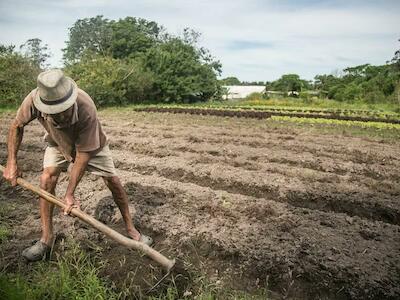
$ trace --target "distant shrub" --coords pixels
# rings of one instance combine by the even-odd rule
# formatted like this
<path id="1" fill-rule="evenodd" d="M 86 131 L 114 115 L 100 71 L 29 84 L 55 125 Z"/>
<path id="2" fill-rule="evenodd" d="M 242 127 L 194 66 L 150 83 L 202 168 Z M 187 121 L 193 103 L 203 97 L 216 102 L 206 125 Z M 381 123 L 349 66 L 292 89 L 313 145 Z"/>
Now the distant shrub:
<path id="1" fill-rule="evenodd" d="M 365 94 L 364 98 L 365 102 L 370 103 L 380 103 L 384 102 L 385 99 L 386 101 L 386 97 L 382 91 L 376 90 L 377 91 L 372 91 Z"/>
<path id="2" fill-rule="evenodd" d="M 302 91 L 301 93 L 300 91 L 299 97 L 304 100 L 309 100 L 310 98 L 310 96 L 308 92 L 306 91 Z"/>
<path id="3" fill-rule="evenodd" d="M 255 92 L 252 93 L 245 98 L 245 100 L 255 100 L 266 99 L 263 93 Z"/>
<path id="4" fill-rule="evenodd" d="M 77 83 L 79 87 L 86 91 L 93 99 L 98 106 L 119 105 L 138 103 L 148 98 L 154 81 L 152 73 L 145 70 L 139 61 L 131 59 L 122 60 L 98 55 L 92 55 L 83 59 L 78 63 L 67 66 L 65 69 L 66 74 L 70 75 Z"/>
<path id="5" fill-rule="evenodd" d="M 36 82 L 37 76 L 40 72 L 40 69 L 34 65 L 32 61 L 18 53 L 14 53 L 13 48 L 7 48 L 9 49 L 2 48 L 0 52 L 0 106 L 12 106 L 17 107 L 29 92 L 36 87 Z"/>

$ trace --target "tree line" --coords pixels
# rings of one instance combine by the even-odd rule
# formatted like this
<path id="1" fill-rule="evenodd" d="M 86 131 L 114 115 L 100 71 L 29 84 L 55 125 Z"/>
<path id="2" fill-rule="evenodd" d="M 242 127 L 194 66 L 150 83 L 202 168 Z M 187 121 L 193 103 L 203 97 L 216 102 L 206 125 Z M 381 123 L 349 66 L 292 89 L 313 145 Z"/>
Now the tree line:
<path id="1" fill-rule="evenodd" d="M 301 78 L 296 74 L 287 74 L 283 75 L 277 80 L 270 82 L 245 82 L 241 81 L 236 77 L 229 77 L 225 78 L 220 81 L 222 85 L 261 85 L 265 86 L 267 91 L 277 91 L 287 95 L 290 94 L 294 96 L 308 97 L 312 95 L 344 102 L 353 102 L 357 101 L 371 103 L 375 103 L 396 102 L 400 101 L 400 50 L 396 50 L 393 58 L 384 65 L 378 66 L 367 64 L 346 68 L 337 74 L 321 75 L 316 75 L 314 80 L 309 81 Z"/>
<path id="2" fill-rule="evenodd" d="M 317 75 L 312 82 L 301 78 L 296 74 L 286 74 L 274 81 L 241 82 L 236 76 L 217 80 L 221 73 L 221 64 L 205 48 L 198 46 L 199 33 L 187 28 L 178 36 L 169 34 L 164 27 L 154 22 L 139 18 L 129 17 L 117 20 L 109 20 L 100 15 L 92 18 L 78 19 L 69 29 L 69 33 L 63 53 L 64 71 L 92 96 L 98 106 L 133 104 L 147 102 L 182 103 L 220 99 L 224 92 L 223 85 L 263 85 L 268 90 L 307 97 L 311 95 L 341 101 L 363 101 L 372 103 L 400 101 L 400 50 L 396 51 L 393 58 L 383 66 L 374 66 L 367 64 L 347 68 L 335 75 Z M 47 44 L 36 38 L 29 40 L 18 48 L 13 45 L 0 45 L 0 105 L 8 105 L 17 106 L 28 92 L 36 86 L 36 77 L 44 69 L 49 68 L 48 59 L 51 55 Z"/>
<path id="3" fill-rule="evenodd" d="M 129 17 L 117 20 L 109 20 L 101 16 L 77 20 L 69 30 L 69 34 L 63 54 L 64 72 L 75 80 L 81 88 L 87 91 L 99 106 L 132 104 L 147 101 L 170 103 L 202 101 L 220 97 L 222 90 L 217 78 L 221 73 L 221 64 L 205 48 L 198 46 L 199 33 L 188 28 L 179 36 L 169 34 L 166 29 L 155 22 L 139 18 Z M 36 78 L 39 72 L 47 67 L 46 63 L 49 56 L 48 46 L 39 39 L 30 39 L 17 51 L 15 46 L 0 45 L 0 104 L 5 105 L 17 104 L 25 94 L 36 86 Z"/>

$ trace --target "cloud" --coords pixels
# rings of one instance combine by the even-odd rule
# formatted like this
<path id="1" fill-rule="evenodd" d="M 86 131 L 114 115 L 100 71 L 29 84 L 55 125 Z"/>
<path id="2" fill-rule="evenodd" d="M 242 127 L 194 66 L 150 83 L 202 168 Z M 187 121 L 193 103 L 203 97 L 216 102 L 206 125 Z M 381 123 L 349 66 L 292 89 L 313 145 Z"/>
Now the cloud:
<path id="1" fill-rule="evenodd" d="M 273 47 L 273 44 L 269 42 L 258 41 L 252 40 L 232 40 L 226 45 L 226 49 L 234 51 L 238 51 L 250 49 L 260 49 L 269 48 Z"/>
<path id="2" fill-rule="evenodd" d="M 0 43 L 8 43 L 21 44 L 29 38 L 38 37 L 49 44 L 54 55 L 52 62 L 58 65 L 62 56 L 61 48 L 65 47 L 64 41 L 68 39 L 68 30 L 78 18 L 92 17 L 101 14 L 110 19 L 116 19 L 131 16 L 146 18 L 165 26 L 168 32 L 179 35 L 186 26 L 203 33 L 199 43 L 210 50 L 223 64 L 223 76 L 236 76 L 242 80 L 273 80 L 286 73 L 297 73 L 310 80 L 317 74 L 329 73 L 334 70 L 363 63 L 382 64 L 393 56 L 394 51 L 399 47 L 397 41 L 400 36 L 399 1 L 341 0 L 330 0 L 326 1 L 306 0 L 295 1 L 245 0 L 228 1 L 204 0 L 200 1 L 172 0 L 168 1 L 154 0 L 139 1 L 127 0 L 116 0 L 112 1 L 98 0 L 80 1 L 76 0 L 60 1 L 43 0 L 33 1 L 0 1 L 0 9 L 3 13 L 0 17 Z"/>

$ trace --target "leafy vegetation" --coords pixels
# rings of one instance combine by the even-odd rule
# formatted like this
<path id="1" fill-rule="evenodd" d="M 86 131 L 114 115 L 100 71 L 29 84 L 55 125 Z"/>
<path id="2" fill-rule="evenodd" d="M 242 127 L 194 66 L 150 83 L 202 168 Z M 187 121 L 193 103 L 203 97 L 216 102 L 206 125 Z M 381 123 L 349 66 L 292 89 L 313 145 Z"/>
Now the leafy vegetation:
<path id="1" fill-rule="evenodd" d="M 175 36 L 168 33 L 164 27 L 153 21 L 132 17 L 116 20 L 110 20 L 100 16 L 77 20 L 69 29 L 69 35 L 64 52 L 65 71 L 84 89 L 92 96 L 98 106 L 123 105 L 149 102 L 156 103 L 185 103 L 204 102 L 208 100 L 219 100 L 223 93 L 221 85 L 265 85 L 266 89 L 278 93 L 269 95 L 252 95 L 247 99 L 249 103 L 272 98 L 273 105 L 277 105 L 275 98 L 281 98 L 279 105 L 285 106 L 286 96 L 300 97 L 300 105 L 326 107 L 349 105 L 355 107 L 368 106 L 373 109 L 385 106 L 390 110 L 400 111 L 400 50 L 395 51 L 393 58 L 386 64 L 381 66 L 372 66 L 368 64 L 347 68 L 335 75 L 317 75 L 314 81 L 306 81 L 296 74 L 285 74 L 275 81 L 269 82 L 242 82 L 237 78 L 232 76 L 221 80 L 216 79 L 221 73 L 221 64 L 204 48 L 198 46 L 199 33 L 186 28 L 181 36 Z M 17 107 L 27 93 L 36 86 L 36 77 L 42 69 L 48 67 L 47 60 L 50 56 L 48 45 L 36 38 L 31 38 L 19 47 L 20 51 L 16 51 L 14 46 L 0 45 L 0 106 L 5 107 Z"/>
<path id="2" fill-rule="evenodd" d="M 153 95 L 155 100 L 169 103 L 174 102 L 179 103 L 184 102 L 205 101 L 217 95 L 220 91 L 216 76 L 215 71 L 219 71 L 220 66 L 218 62 L 214 62 L 210 56 L 202 49 L 197 49 L 193 46 L 194 41 L 187 38 L 183 40 L 179 38 L 173 37 L 156 47 L 152 47 L 145 55 L 144 60 L 144 65 L 156 75 Z M 186 32 L 187 36 L 190 33 Z"/>
<path id="3" fill-rule="evenodd" d="M 41 40 L 42 39 L 34 38 L 32 39 L 28 39 L 24 44 L 20 46 L 20 49 L 25 56 L 27 58 L 38 68 L 45 68 L 49 66 L 47 62 L 48 58 L 52 57 L 51 56 L 49 49 L 47 44 L 43 44 Z"/>
<path id="4" fill-rule="evenodd" d="M 19 104 L 30 91 L 36 87 L 36 80 L 37 76 L 40 72 L 40 69 L 36 63 L 30 58 L 22 54 L 15 51 L 15 46 L 8 46 L 0 45 L 0 106 L 5 107 L 10 107 L 12 106 L 17 107 Z"/>
<path id="5" fill-rule="evenodd" d="M 10 233 L 7 227 L 0 224 L 0 244 L 4 242 L 9 237 Z"/>
<path id="6" fill-rule="evenodd" d="M 289 96 L 299 97 L 306 102 L 310 102 L 319 98 L 326 99 L 335 100 L 342 103 L 353 103 L 356 105 L 365 104 L 375 104 L 388 103 L 392 105 L 396 104 L 400 107 L 400 50 L 396 50 L 393 58 L 384 65 L 378 66 L 374 66 L 367 64 L 346 68 L 337 74 L 321 75 L 315 76 L 314 81 L 309 81 L 302 79 L 296 74 L 285 74 L 280 78 L 272 82 L 260 83 L 254 82 L 249 84 L 265 85 L 267 91 L 274 91 L 282 97 Z M 228 77 L 221 80 L 221 84 L 226 85 L 244 85 L 249 83 L 239 81 L 236 77 Z M 251 100 L 255 100 L 253 96 Z"/>
<path id="7" fill-rule="evenodd" d="M 90 94 L 98 106 L 120 105 L 148 101 L 154 102 L 177 103 L 209 100 L 220 96 L 221 90 L 217 77 L 221 71 L 221 64 L 213 58 L 208 50 L 197 45 L 200 34 L 190 29 L 185 29 L 181 37 L 168 34 L 164 28 L 155 22 L 139 18 L 128 17 L 117 20 L 109 20 L 97 15 L 96 17 L 77 20 L 69 30 L 69 36 L 64 53 L 65 71 L 84 89 Z M 47 66 L 46 62 L 50 55 L 47 44 L 43 44 L 40 39 L 35 38 L 29 40 L 20 47 L 20 52 L 15 51 L 15 46 L 0 45 L 0 106 L 17 106 L 31 89 L 36 88 L 36 76 Z"/>
<path id="8" fill-rule="evenodd" d="M 400 140 L 400 129 L 398 124 L 389 124 L 377 122 L 360 122 L 354 121 L 332 120 L 324 119 L 302 118 L 274 116 L 267 121 L 272 126 L 277 127 L 288 128 L 292 127 L 297 128 L 306 128 L 310 131 L 329 135 L 340 135 L 364 137 L 371 139 L 386 140 L 391 142 Z"/>
<path id="9" fill-rule="evenodd" d="M 222 85 L 253 85 L 264 86 L 268 84 L 268 82 L 260 81 L 241 81 L 236 77 L 232 76 L 221 79 L 220 81 Z"/>
<path id="10" fill-rule="evenodd" d="M 372 128 L 376 129 L 381 130 L 389 129 L 400 130 L 400 124 L 396 124 L 377 122 L 368 122 L 354 121 L 338 120 L 330 119 L 308 118 L 291 117 L 285 116 L 272 116 L 272 120 L 287 121 L 299 123 L 316 124 L 342 125 L 347 126 L 355 126 L 365 128 Z"/>
<path id="11" fill-rule="evenodd" d="M 266 91 L 281 92 L 281 97 L 290 95 L 301 98 L 305 101 L 310 101 L 316 98 L 331 99 L 339 102 L 354 103 L 360 104 L 361 102 L 370 104 L 385 103 L 395 103 L 400 104 L 400 71 L 399 62 L 393 62 L 398 60 L 397 53 L 391 63 L 380 66 L 373 66 L 369 64 L 346 68 L 343 72 L 337 75 L 316 75 L 314 82 L 301 79 L 299 75 L 295 74 L 286 74 L 277 80 L 265 83 Z M 229 77 L 220 81 L 225 85 L 244 85 L 236 77 Z"/>
<path id="12" fill-rule="evenodd" d="M 220 88 L 217 77 L 220 73 L 221 64 L 210 55 L 208 50 L 197 46 L 199 33 L 188 29 L 184 30 L 182 37 L 169 35 L 163 28 L 154 22 L 138 18 L 128 17 L 117 21 L 105 19 L 101 16 L 78 20 L 70 29 L 69 40 L 64 51 L 67 72 L 78 81 L 79 85 L 90 89 L 90 93 L 98 105 L 109 105 L 133 103 L 150 99 L 155 102 L 181 102 L 204 101 L 219 96 Z M 96 77 L 100 75 L 100 81 L 96 83 Z"/>
<path id="13" fill-rule="evenodd" d="M 264 289 L 256 290 L 254 295 L 239 291 L 233 291 L 215 287 L 212 283 L 207 283 L 206 279 L 202 276 L 197 275 L 195 280 L 196 284 L 196 289 L 193 285 L 193 291 L 181 291 L 176 284 L 173 277 L 169 284 L 164 287 L 158 292 L 151 295 L 144 295 L 138 290 L 132 290 L 131 286 L 124 288 L 124 286 L 117 289 L 112 282 L 105 280 L 100 277 L 100 272 L 106 268 L 107 266 L 101 262 L 100 258 L 91 256 L 84 252 L 77 243 L 72 241 L 67 244 L 68 249 L 61 254 L 53 261 L 36 263 L 33 270 L 28 273 L 20 272 L 16 274 L 4 274 L 0 273 L 0 299 L 15 300 L 36 300 L 47 299 L 51 300 L 72 299 L 96 299 L 100 300 L 125 299 L 135 299 L 164 300 L 190 299 L 194 298 L 208 300 L 221 299 L 238 299 L 248 300 L 267 299 L 268 292 Z"/>
<path id="14" fill-rule="evenodd" d="M 233 106 L 243 106 L 265 108 L 293 108 L 316 109 L 336 109 L 367 110 L 372 112 L 376 111 L 393 112 L 399 112 L 399 105 L 396 103 L 387 102 L 367 103 L 363 101 L 345 102 L 316 98 L 307 100 L 302 98 L 296 99 L 290 97 L 265 99 L 261 95 L 258 97 L 250 97 L 243 100 L 230 103 L 229 104 Z M 214 102 L 213 105 L 222 106 L 228 104 L 225 102 Z"/>
<path id="15" fill-rule="evenodd" d="M 267 90 L 272 90 L 286 92 L 284 93 L 293 92 L 299 92 L 303 90 L 307 90 L 310 88 L 310 84 L 305 80 L 301 79 L 299 75 L 295 74 L 286 74 L 284 75 L 283 75 L 277 80 L 267 84 L 266 86 Z"/>
<path id="16" fill-rule="evenodd" d="M 9 208 L 12 206 L 8 205 L 4 205 L 0 206 L 0 245 L 4 242 L 11 236 L 10 227 L 7 221 L 8 218 L 7 217 L 11 209 Z"/>
<path id="17" fill-rule="evenodd" d="M 162 42 L 160 34 L 164 29 L 154 22 L 148 21 L 144 19 L 129 17 L 116 21 L 103 18 L 103 15 L 90 18 L 78 19 L 69 30 L 69 40 L 66 41 L 67 47 L 63 49 L 64 55 L 64 60 L 67 65 L 78 62 L 89 53 L 93 53 L 105 56 L 110 56 L 114 58 L 118 58 L 135 57 L 151 48 L 157 43 Z"/>
<path id="18" fill-rule="evenodd" d="M 65 69 L 65 73 L 78 81 L 80 87 L 93 97 L 98 106 L 115 105 L 119 106 L 126 104 L 138 103 L 146 100 L 152 89 L 154 82 L 154 77 L 152 72 L 146 70 L 142 64 L 137 60 L 133 59 L 116 59 L 109 56 L 104 56 L 93 54 L 83 58 L 80 62 L 70 65 Z"/>
<path id="19" fill-rule="evenodd" d="M 391 102 L 393 103 L 397 101 L 396 89 L 400 88 L 400 70 L 396 69 L 395 64 L 389 64 L 381 66 L 372 66 L 368 64 L 358 66 L 344 69 L 344 76 L 324 75 L 319 75 L 315 77 L 315 89 L 319 90 L 329 98 L 339 101 L 345 101 L 350 102 L 362 100 L 367 103 Z"/>
<path id="20" fill-rule="evenodd" d="M 39 263 L 33 273 L 26 277 L 19 275 L 0 275 L 0 299 L 100 299 L 117 299 L 117 294 L 113 291 L 98 277 L 98 273 L 101 267 L 94 264 L 88 255 L 81 250 L 77 244 L 73 244 L 71 248 L 65 252 L 63 256 L 59 256 L 56 261 Z"/>
<path id="21" fill-rule="evenodd" d="M 320 99 L 313 101 L 312 106 L 310 103 L 302 102 L 301 100 L 285 99 L 274 99 L 264 100 L 256 99 L 254 100 L 249 100 L 234 102 L 233 103 L 224 101 L 188 104 L 139 104 L 125 107 L 128 109 L 132 109 L 136 110 L 152 108 L 172 108 L 193 109 L 197 108 L 208 109 L 246 111 L 258 111 L 291 113 L 318 114 L 324 115 L 327 114 L 334 116 L 349 116 L 368 117 L 381 118 L 395 120 L 400 120 L 400 116 L 395 107 L 383 104 L 371 106 L 366 104 L 358 106 L 351 104 L 342 105 L 340 102 L 329 103 L 332 105 L 327 105 L 330 101 L 325 101 Z M 255 98 L 260 95 L 255 94 Z"/>

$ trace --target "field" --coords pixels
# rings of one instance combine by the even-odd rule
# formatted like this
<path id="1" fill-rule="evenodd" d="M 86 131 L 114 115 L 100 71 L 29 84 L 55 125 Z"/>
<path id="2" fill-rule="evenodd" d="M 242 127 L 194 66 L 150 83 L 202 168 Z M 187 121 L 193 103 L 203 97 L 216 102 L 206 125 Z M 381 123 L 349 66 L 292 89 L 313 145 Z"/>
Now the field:
<path id="1" fill-rule="evenodd" d="M 205 289 L 221 300 L 237 292 L 249 297 L 303 299 L 400 299 L 400 148 L 398 128 L 366 128 L 333 124 L 305 124 L 281 120 L 141 112 L 105 110 L 100 115 L 121 178 L 135 208 L 135 221 L 138 227 L 155 238 L 155 248 L 170 257 L 177 257 L 187 270 L 182 275 L 178 274 L 152 292 L 155 297 L 173 285 L 180 297 L 193 297 Z M 76 220 L 56 212 L 55 227 L 60 239 L 55 246 L 55 254 L 62 255 L 71 234 L 84 251 L 99 258 L 105 266 L 98 275 L 111 286 L 139 298 L 162 275 L 157 267 L 147 259 L 112 242 Z M 9 276 L 17 273 L 25 277 L 37 267 L 21 262 L 20 254 L 41 231 L 36 197 L 29 192 L 12 188 L 0 179 L 0 216 L 9 233 L 0 235 L 0 272 Z M 77 195 L 81 199 L 82 209 L 123 233 L 123 225 L 110 195 L 100 178 L 88 174 L 80 184 Z M 38 183 L 41 170 L 44 145 L 42 128 L 35 122 L 26 129 L 19 160 L 25 179 Z M 7 124 L 12 120 L 12 113 L 4 113 L 1 117 L 0 140 L 0 164 L 5 165 Z M 60 180 L 57 192 L 61 197 L 68 181 L 66 174 Z"/>

